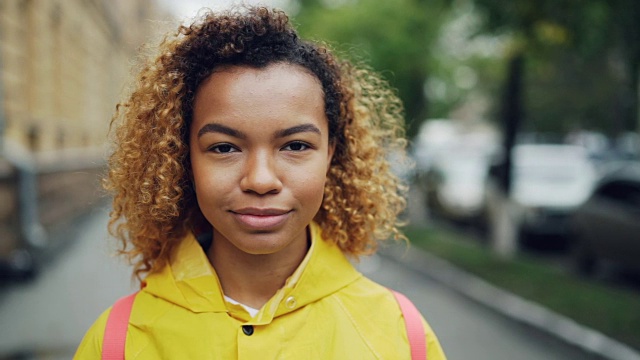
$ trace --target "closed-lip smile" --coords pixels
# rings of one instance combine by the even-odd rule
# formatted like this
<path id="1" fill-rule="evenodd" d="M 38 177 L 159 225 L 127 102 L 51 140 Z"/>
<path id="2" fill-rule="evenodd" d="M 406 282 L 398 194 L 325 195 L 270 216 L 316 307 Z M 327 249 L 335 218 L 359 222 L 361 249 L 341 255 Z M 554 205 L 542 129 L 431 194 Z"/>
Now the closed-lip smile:
<path id="1" fill-rule="evenodd" d="M 234 215 L 234 217 L 242 226 L 257 230 L 268 230 L 278 226 L 285 222 L 292 210 L 279 209 L 277 208 L 256 208 L 249 207 L 229 211 Z"/>

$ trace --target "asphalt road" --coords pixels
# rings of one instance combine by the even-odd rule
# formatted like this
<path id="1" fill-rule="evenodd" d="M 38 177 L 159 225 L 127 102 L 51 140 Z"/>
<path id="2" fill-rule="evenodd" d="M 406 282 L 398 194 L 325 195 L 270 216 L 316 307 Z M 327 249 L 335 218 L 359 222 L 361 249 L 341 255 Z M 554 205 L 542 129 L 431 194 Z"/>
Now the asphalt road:
<path id="1" fill-rule="evenodd" d="M 117 259 L 109 255 L 112 251 L 113 240 L 106 240 L 107 209 L 102 208 L 95 211 L 61 235 L 74 238 L 48 265 L 35 281 L 3 288 L 0 297 L 0 359 L 17 358 L 14 354 L 21 354 L 21 359 L 69 359 L 87 329 L 99 314 L 121 296 L 133 291 L 128 268 Z M 454 359 L 496 360 L 505 359 L 589 359 L 586 355 L 561 342 L 539 332 L 513 322 L 408 269 L 403 264 L 375 255 L 357 266 L 368 276 L 384 285 L 405 293 L 423 313 L 436 332 L 449 358 Z"/>

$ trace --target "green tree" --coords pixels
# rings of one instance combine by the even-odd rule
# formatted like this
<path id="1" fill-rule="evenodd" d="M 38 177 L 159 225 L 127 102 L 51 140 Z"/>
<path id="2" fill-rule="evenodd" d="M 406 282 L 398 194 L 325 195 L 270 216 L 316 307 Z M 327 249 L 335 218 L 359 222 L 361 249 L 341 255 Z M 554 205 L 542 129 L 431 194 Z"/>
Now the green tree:
<path id="1" fill-rule="evenodd" d="M 587 122 L 594 123 L 599 130 L 604 129 L 612 117 L 618 121 L 612 132 L 638 129 L 638 66 L 640 62 L 639 7 L 640 3 L 635 0 L 472 0 L 484 18 L 483 32 L 495 35 L 508 34 L 512 40 L 512 45 L 507 55 L 507 67 L 499 110 L 504 136 L 505 157 L 503 166 L 498 174 L 505 191 L 510 189 L 511 151 L 520 128 L 552 130 L 559 132 L 566 129 L 568 123 L 583 125 Z M 612 62 L 621 65 L 616 83 Z M 595 118 L 588 119 L 591 111 L 603 110 Z M 549 90 L 554 84 L 560 91 Z"/>
<path id="2" fill-rule="evenodd" d="M 532 102 L 537 113 L 526 116 L 530 128 L 554 129 L 552 122 L 556 123 L 555 131 L 560 130 L 559 123 L 573 117 L 572 123 L 583 120 L 574 118 L 582 115 L 588 119 L 583 121 L 601 130 L 612 132 L 638 130 L 640 126 L 640 115 L 638 102 L 640 54 L 640 2 L 633 0 L 473 0 L 475 4 L 485 16 L 484 31 L 494 34 L 509 33 L 514 39 L 513 50 L 510 55 L 511 60 L 520 57 L 530 63 L 522 68 L 523 73 L 518 74 L 508 71 L 509 76 L 521 76 L 526 90 L 520 93 Z M 563 101 L 553 104 L 552 94 Z M 551 108 L 562 110 L 550 115 Z M 532 76 L 526 76 L 525 69 L 532 71 Z M 512 98 L 504 101 L 520 101 Z M 563 91 L 553 91 L 554 87 Z"/>
<path id="3" fill-rule="evenodd" d="M 299 0 L 298 4 L 300 9 L 295 18 L 302 36 L 328 41 L 342 53 L 353 60 L 364 62 L 381 73 L 399 91 L 399 95 L 404 102 L 409 136 L 414 134 L 418 126 L 428 113 L 428 103 L 424 93 L 424 85 L 430 70 L 431 62 L 429 49 L 436 38 L 446 9 L 440 0 L 425 1 L 417 0 L 391 0 L 387 1 L 369 0 Z"/>

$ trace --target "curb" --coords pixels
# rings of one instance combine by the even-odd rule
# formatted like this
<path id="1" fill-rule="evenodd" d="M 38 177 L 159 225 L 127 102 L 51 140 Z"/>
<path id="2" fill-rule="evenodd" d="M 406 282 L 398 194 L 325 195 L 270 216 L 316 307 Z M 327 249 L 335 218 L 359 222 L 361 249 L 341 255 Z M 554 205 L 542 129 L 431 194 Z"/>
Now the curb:
<path id="1" fill-rule="evenodd" d="M 552 335 L 586 352 L 595 354 L 605 359 L 614 360 L 640 360 L 640 354 L 636 350 L 597 331 L 579 324 L 569 318 L 554 312 L 542 306 L 510 293 L 491 284 L 452 265 L 448 262 L 414 246 L 410 248 L 394 246 L 381 248 L 379 254 L 405 265 L 410 269 L 430 278 L 448 287 L 464 296 L 481 304 L 509 318 L 533 327 L 541 331 Z"/>

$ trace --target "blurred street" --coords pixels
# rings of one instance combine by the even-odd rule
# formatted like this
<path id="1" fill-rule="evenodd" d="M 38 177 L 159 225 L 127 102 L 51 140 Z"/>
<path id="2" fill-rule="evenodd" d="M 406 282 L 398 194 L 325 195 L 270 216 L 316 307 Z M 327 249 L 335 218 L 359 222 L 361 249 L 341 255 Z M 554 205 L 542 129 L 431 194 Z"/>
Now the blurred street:
<path id="1" fill-rule="evenodd" d="M 75 238 L 55 259 L 47 263 L 37 279 L 28 283 L 6 286 L 0 294 L 0 359 L 69 359 L 86 330 L 100 313 L 121 296 L 132 291 L 128 268 L 111 255 L 113 242 L 108 240 L 106 232 L 107 208 L 102 207 L 94 210 L 58 236 L 70 236 Z M 376 256 L 362 261 L 358 266 L 368 276 L 384 285 L 403 292 L 414 301 L 433 327 L 450 359 L 578 359 L 589 359 L 589 357 L 559 341 L 511 321 L 410 270 L 404 265 L 381 256 Z"/>
<path id="2" fill-rule="evenodd" d="M 133 291 L 128 268 L 116 258 L 110 255 L 115 241 L 107 242 L 107 231 L 108 209 L 99 207 L 72 224 L 71 228 L 55 235 L 59 237 L 74 237 L 49 261 L 44 265 L 39 276 L 34 281 L 8 285 L 0 289 L 0 359 L 70 359 L 85 332 L 97 317 L 118 298 Z"/>

